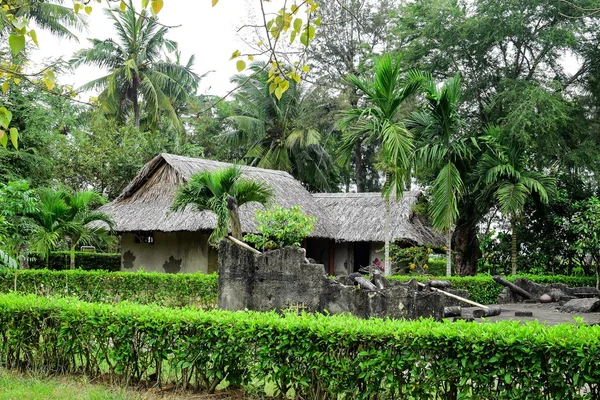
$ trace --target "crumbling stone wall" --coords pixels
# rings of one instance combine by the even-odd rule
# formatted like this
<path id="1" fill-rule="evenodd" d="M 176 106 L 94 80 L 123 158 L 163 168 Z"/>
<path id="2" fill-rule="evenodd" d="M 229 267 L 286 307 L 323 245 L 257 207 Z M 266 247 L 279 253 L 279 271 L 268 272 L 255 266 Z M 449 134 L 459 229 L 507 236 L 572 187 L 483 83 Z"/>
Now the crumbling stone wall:
<path id="1" fill-rule="evenodd" d="M 446 299 L 440 293 L 428 290 L 421 290 L 415 281 L 404 284 L 396 281 L 390 283 L 390 287 L 380 291 L 363 290 L 330 278 L 326 275 L 322 264 L 309 264 L 306 259 L 304 249 L 290 247 L 261 254 L 254 254 L 224 239 L 220 244 L 218 269 L 219 283 L 218 304 L 219 308 L 231 310 L 241 310 L 246 309 L 259 311 L 280 310 L 290 308 L 299 308 L 310 312 L 349 313 L 362 318 L 377 317 L 386 317 L 414 319 L 420 317 L 442 318 Z"/>

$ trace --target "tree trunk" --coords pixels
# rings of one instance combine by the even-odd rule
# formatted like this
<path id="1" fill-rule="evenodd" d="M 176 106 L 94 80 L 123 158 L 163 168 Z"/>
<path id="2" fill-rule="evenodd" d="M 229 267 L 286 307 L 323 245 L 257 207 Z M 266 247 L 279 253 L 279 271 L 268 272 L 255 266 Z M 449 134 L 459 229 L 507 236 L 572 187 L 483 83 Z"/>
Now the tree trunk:
<path id="1" fill-rule="evenodd" d="M 477 222 L 471 219 L 462 221 L 459 219 L 453 234 L 453 239 L 455 247 L 455 257 L 454 262 L 456 275 L 461 276 L 469 276 L 477 274 L 478 261 L 482 254 L 479 245 L 477 234 Z"/>
<path id="2" fill-rule="evenodd" d="M 138 99 L 138 84 L 139 78 L 137 74 L 133 77 L 132 90 L 132 99 L 134 114 L 134 123 L 135 127 L 139 132 L 140 126 L 140 111 Z"/>
<path id="3" fill-rule="evenodd" d="M 385 276 L 390 276 L 392 272 L 391 269 L 389 252 L 390 242 L 390 200 L 386 198 L 385 203 L 385 253 L 384 272 Z"/>
<path id="4" fill-rule="evenodd" d="M 75 269 L 75 252 L 76 244 L 74 241 L 71 243 L 70 252 L 70 269 L 73 270 Z"/>
<path id="5" fill-rule="evenodd" d="M 512 274 L 513 276 L 517 274 L 517 246 L 516 227 L 516 223 L 513 218 L 511 221 L 511 260 Z"/>
<path id="6" fill-rule="evenodd" d="M 237 200 L 229 195 L 228 199 L 227 204 L 229 216 L 231 235 L 238 240 L 242 240 L 242 231 L 240 219 L 238 209 Z"/>
<path id="7" fill-rule="evenodd" d="M 446 276 L 451 276 L 451 271 L 452 273 L 451 266 L 451 233 L 449 229 L 446 235 Z"/>
<path id="8" fill-rule="evenodd" d="M 359 193 L 364 192 L 365 188 L 364 187 L 364 181 L 362 175 L 362 158 L 361 143 L 357 142 L 354 146 L 355 171 L 355 176 L 357 191 Z"/>

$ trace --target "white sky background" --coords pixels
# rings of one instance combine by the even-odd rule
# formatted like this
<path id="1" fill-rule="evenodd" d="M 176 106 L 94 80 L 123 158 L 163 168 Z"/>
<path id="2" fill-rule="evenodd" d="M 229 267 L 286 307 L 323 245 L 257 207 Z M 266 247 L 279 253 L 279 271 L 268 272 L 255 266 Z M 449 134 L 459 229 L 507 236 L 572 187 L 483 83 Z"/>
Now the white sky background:
<path id="1" fill-rule="evenodd" d="M 229 60 L 232 52 L 239 48 L 242 52 L 245 46 L 236 31 L 246 22 L 254 20 L 257 12 L 256 3 L 249 0 L 222 0 L 213 8 L 210 0 L 165 0 L 163 8 L 158 15 L 160 23 L 171 26 L 182 25 L 171 29 L 166 37 L 177 42 L 182 55 L 182 63 L 187 61 L 191 55 L 196 55 L 194 71 L 200 75 L 212 70 L 201 82 L 199 94 L 223 95 L 234 87 L 228 80 L 237 72 L 234 61 Z M 48 32 L 38 31 L 39 49 L 32 50 L 32 59 L 36 62 L 62 57 L 67 60 L 78 49 L 91 47 L 86 38 L 106 39 L 114 35 L 114 29 L 111 22 L 100 8 L 100 4 L 93 2 L 94 10 L 88 18 L 88 30 L 78 34 L 80 42 L 58 39 Z M 61 84 L 71 85 L 75 88 L 107 73 L 98 68 L 83 66 L 71 73 L 65 72 L 56 77 Z M 254 33 L 249 29 L 239 33 L 249 35 L 249 39 L 255 43 Z M 86 100 L 95 93 L 88 92 L 80 96 L 82 100 Z M 134 5 L 139 6 L 141 0 L 133 0 Z M 102 7 L 106 8 L 106 3 L 102 3 Z M 112 5 L 118 7 L 119 2 Z"/>
<path id="2" fill-rule="evenodd" d="M 211 7 L 211 0 L 165 0 L 163 9 L 159 13 L 159 22 L 166 25 L 179 27 L 170 29 L 167 37 L 177 42 L 182 55 L 182 62 L 186 62 L 191 55 L 196 55 L 195 72 L 201 75 L 209 71 L 213 71 L 202 80 L 199 90 L 200 94 L 224 95 L 235 86 L 228 81 L 236 73 L 235 60 L 230 60 L 231 53 L 238 48 L 243 53 L 247 48 L 239 36 L 244 35 L 245 39 L 253 43 L 259 40 L 252 29 L 245 29 L 238 34 L 238 29 L 245 23 L 257 22 L 260 12 L 257 1 L 249 0 L 220 0 L 215 7 Z M 58 39 L 48 32 L 38 32 L 40 48 L 32 50 L 32 60 L 36 62 L 47 61 L 60 57 L 68 60 L 77 49 L 91 47 L 86 38 L 106 39 L 114 35 L 114 27 L 98 3 L 92 2 L 94 7 L 92 14 L 88 18 L 88 29 L 78 34 L 80 42 Z M 71 73 L 65 72 L 57 76 L 59 83 L 76 87 L 109 73 L 98 68 L 83 66 Z M 569 54 L 565 54 L 561 61 L 569 73 L 574 73 L 581 63 Z M 87 92 L 79 96 L 82 101 L 98 93 Z M 278 1 L 274 1 L 270 7 L 281 7 Z M 141 0 L 133 0 L 134 5 L 138 7 Z M 118 7 L 118 2 L 112 2 L 112 7 Z M 102 2 L 102 8 L 106 8 L 106 2 Z"/>

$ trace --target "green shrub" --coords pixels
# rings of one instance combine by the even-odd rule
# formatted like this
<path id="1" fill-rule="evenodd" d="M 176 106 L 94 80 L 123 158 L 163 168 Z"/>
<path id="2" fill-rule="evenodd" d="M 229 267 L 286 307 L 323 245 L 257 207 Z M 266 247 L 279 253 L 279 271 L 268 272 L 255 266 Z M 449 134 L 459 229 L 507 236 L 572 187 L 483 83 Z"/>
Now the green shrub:
<path id="1" fill-rule="evenodd" d="M 289 209 L 286 209 L 279 206 L 273 206 L 275 207 L 262 211 L 258 209 L 256 213 L 257 229 L 261 234 L 248 234 L 243 238 L 246 242 L 254 244 L 257 249 L 264 250 L 270 250 L 287 246 L 301 246 L 302 241 L 313 231 L 316 218 L 303 213 L 300 206 L 294 206 Z"/>
<path id="2" fill-rule="evenodd" d="M 119 271 L 121 264 L 121 254 L 100 253 L 80 252 L 76 252 L 75 261 L 78 269 L 87 270 L 96 270 Z M 30 261 L 30 268 L 35 269 L 66 270 L 70 268 L 70 253 L 65 251 L 55 252 L 50 254 L 47 261 L 40 257 L 33 257 Z"/>
<path id="3" fill-rule="evenodd" d="M 492 276 L 486 275 L 479 275 L 471 277 L 448 277 L 442 276 L 438 277 L 426 276 L 417 276 L 397 275 L 389 278 L 404 281 L 414 278 L 420 281 L 426 281 L 432 279 L 441 279 L 450 281 L 453 288 L 468 290 L 470 299 L 483 304 L 492 304 L 497 303 L 497 299 L 504 287 L 492 280 Z M 511 276 L 506 277 L 507 280 L 512 281 L 519 277 L 528 279 L 539 284 L 561 283 L 571 287 L 591 286 L 595 286 L 595 277 L 589 277 L 564 276 L 560 275 L 550 276 L 544 275 L 540 276 L 534 275 L 519 275 L 515 277 Z"/>
<path id="4" fill-rule="evenodd" d="M 214 307 L 217 297 L 217 274 L 206 275 L 201 273 L 193 274 L 174 274 L 135 272 L 117 272 L 72 270 L 60 271 L 38 270 L 19 270 L 17 274 L 17 292 L 25 294 L 37 294 L 49 296 L 73 296 L 85 301 L 96 302 L 113 302 L 123 300 L 144 304 L 152 303 L 170 306 L 182 306 L 187 305 L 204 308 Z M 13 290 L 14 280 L 14 270 L 0 269 L 0 293 L 5 293 Z"/>
<path id="5" fill-rule="evenodd" d="M 596 399 L 600 397 L 600 327 L 569 325 L 549 327 L 535 323 L 523 325 L 507 322 L 478 324 L 465 322 L 445 323 L 423 320 L 410 322 L 378 319 L 360 320 L 347 316 L 306 315 L 245 312 L 207 311 L 154 307 L 123 303 L 118 305 L 92 304 L 70 299 L 51 299 L 11 294 L 0 296 L 0 325 L 3 329 L 0 344 L 0 367 L 39 370 L 55 373 L 103 375 L 113 381 L 130 382 L 158 380 L 161 385 L 172 381 L 179 387 L 209 390 L 225 379 L 233 386 L 239 386 L 264 398 L 265 382 L 275 386 L 280 398 L 292 390 L 297 398 L 326 399 Z"/>

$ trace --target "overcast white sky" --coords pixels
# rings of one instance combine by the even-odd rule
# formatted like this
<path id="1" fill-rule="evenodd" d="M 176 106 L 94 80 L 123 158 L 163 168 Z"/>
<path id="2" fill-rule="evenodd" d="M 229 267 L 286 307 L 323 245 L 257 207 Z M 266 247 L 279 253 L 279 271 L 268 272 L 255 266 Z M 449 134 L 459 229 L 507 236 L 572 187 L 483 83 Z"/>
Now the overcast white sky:
<path id="1" fill-rule="evenodd" d="M 229 78 L 236 73 L 235 61 L 228 61 L 233 51 L 244 46 L 237 34 L 237 29 L 246 21 L 253 18 L 257 11 L 248 0 L 222 0 L 213 8 L 210 0 L 166 0 L 159 14 L 159 21 L 166 25 L 182 25 L 171 29 L 167 37 L 178 42 L 184 61 L 192 55 L 196 56 L 195 71 L 199 74 L 215 70 L 203 79 L 199 92 L 223 95 L 234 86 L 229 83 Z M 38 33 L 40 48 L 33 51 L 32 58 L 36 61 L 63 56 L 67 60 L 77 49 L 89 47 L 87 38 L 105 39 L 114 34 L 114 29 L 99 4 L 93 3 L 95 8 L 88 20 L 88 30 L 79 34 L 80 39 L 79 43 L 73 41 L 57 39 L 48 33 Z M 58 76 L 60 84 L 72 85 L 76 88 L 85 83 L 103 75 L 102 69 L 88 67 L 80 67 L 72 74 L 65 73 Z M 88 93 L 80 97 L 86 101 L 92 94 Z M 134 0 L 134 5 L 139 5 L 139 0 Z"/>
<path id="2" fill-rule="evenodd" d="M 226 94 L 233 86 L 229 81 L 230 77 L 236 73 L 235 62 L 229 60 L 232 52 L 238 48 L 243 51 L 244 45 L 237 32 L 239 27 L 250 21 L 255 21 L 259 13 L 257 6 L 258 2 L 250 0 L 220 0 L 216 7 L 211 7 L 211 0 L 165 0 L 163 8 L 159 14 L 159 21 L 166 25 L 179 27 L 170 29 L 168 37 L 178 42 L 184 61 L 194 53 L 196 57 L 195 71 L 200 74 L 213 70 L 201 83 L 199 92 L 220 95 Z M 88 20 L 89 25 L 87 30 L 79 34 L 80 42 L 57 39 L 48 33 L 38 33 L 40 48 L 33 51 L 32 60 L 37 61 L 59 57 L 69 58 L 76 50 L 89 46 L 88 38 L 106 39 L 115 33 L 112 25 L 98 3 L 93 3 L 95 8 Z M 72 73 L 59 74 L 58 79 L 61 84 L 71 85 L 76 88 L 85 83 L 101 76 L 107 73 L 93 67 L 81 67 Z M 581 63 L 572 56 L 566 54 L 562 60 L 570 73 L 574 73 Z M 93 93 L 86 93 L 79 97 L 86 101 Z M 244 30 L 239 34 L 252 35 L 250 30 Z M 255 37 L 247 37 L 249 41 L 256 42 Z M 134 5 L 139 5 L 140 0 L 134 0 Z M 106 7 L 106 3 L 102 2 L 102 7 Z M 116 7 L 119 3 L 112 3 Z"/>

